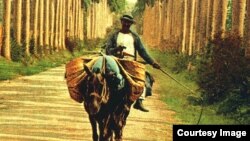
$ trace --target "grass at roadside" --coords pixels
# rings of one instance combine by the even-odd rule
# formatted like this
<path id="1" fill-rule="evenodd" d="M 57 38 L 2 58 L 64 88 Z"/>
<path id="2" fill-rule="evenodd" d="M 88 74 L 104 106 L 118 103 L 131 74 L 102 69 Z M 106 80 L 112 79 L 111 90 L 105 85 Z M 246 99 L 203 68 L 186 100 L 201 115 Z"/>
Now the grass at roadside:
<path id="1" fill-rule="evenodd" d="M 180 119 L 182 123 L 189 124 L 197 124 L 200 114 L 201 110 L 201 106 L 199 105 L 194 105 L 194 104 L 190 102 L 190 99 L 194 97 L 198 98 L 199 96 L 198 90 L 197 92 L 198 87 L 193 79 L 191 79 L 189 75 L 194 76 L 188 73 L 188 71 L 184 71 L 180 73 L 176 74 L 171 71 L 174 66 L 174 64 L 176 60 L 176 56 L 172 54 L 168 54 L 153 50 L 149 50 L 152 55 L 155 59 L 155 60 L 161 64 L 163 70 L 167 72 L 179 82 L 194 91 L 195 91 L 195 95 L 169 77 L 158 70 L 151 69 L 153 68 L 151 67 L 147 67 L 150 72 L 152 73 L 159 85 L 158 90 L 157 92 L 161 94 L 161 98 L 170 108 L 170 109 L 176 112 L 176 118 Z M 222 116 L 218 116 L 215 112 L 215 108 L 213 107 L 204 107 L 203 113 L 199 124 L 234 124 L 234 121 Z"/>
<path id="2" fill-rule="evenodd" d="M 26 63 L 9 61 L 1 57 L 0 58 L 0 80 L 7 80 L 15 78 L 19 76 L 30 75 L 32 75 L 46 70 L 49 68 L 51 68 L 59 66 L 76 57 L 86 54 L 84 49 L 83 51 L 76 53 L 74 53 L 74 56 L 67 51 L 60 52 L 55 54 L 43 56 L 43 58 L 39 58 L 32 57 L 29 61 L 31 62 L 28 64 Z"/>

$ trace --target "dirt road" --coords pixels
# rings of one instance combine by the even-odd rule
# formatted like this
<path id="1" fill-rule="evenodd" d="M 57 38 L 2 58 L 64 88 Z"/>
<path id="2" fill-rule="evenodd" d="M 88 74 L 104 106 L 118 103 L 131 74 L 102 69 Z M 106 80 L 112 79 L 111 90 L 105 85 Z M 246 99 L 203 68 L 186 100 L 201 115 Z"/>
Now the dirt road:
<path id="1" fill-rule="evenodd" d="M 81 141 L 91 141 L 91 127 L 86 113 L 83 108 L 82 104 L 77 103 L 70 98 L 68 92 L 65 80 L 64 79 L 64 66 L 61 66 L 36 75 L 23 77 L 13 80 L 0 82 L 0 140 L 3 141 Z M 149 108 L 150 112 L 147 113 L 141 112 L 132 108 L 125 127 L 123 138 L 126 141 L 172 141 L 172 125 L 177 122 L 173 119 L 174 112 L 168 110 L 166 105 L 159 100 L 159 95 L 155 93 L 145 101 L 145 105 Z M 157 89 L 157 83 L 153 89 Z"/>

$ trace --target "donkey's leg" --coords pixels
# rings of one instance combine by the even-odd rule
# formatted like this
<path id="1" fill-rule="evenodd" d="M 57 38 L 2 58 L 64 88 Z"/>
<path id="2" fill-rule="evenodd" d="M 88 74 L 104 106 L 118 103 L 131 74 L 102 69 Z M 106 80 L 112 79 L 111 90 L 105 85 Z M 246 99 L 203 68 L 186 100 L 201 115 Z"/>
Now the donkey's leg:
<path id="1" fill-rule="evenodd" d="M 127 118 L 130 112 L 131 103 L 124 103 L 126 102 L 122 103 L 121 105 L 118 105 L 119 107 L 115 113 L 114 112 L 115 128 L 115 132 L 114 130 L 115 136 L 115 141 L 122 141 L 123 132 L 124 126 L 125 128 Z"/>
<path id="2" fill-rule="evenodd" d="M 101 128 L 99 125 L 99 133 L 100 133 L 99 137 L 99 141 L 112 141 L 113 139 L 111 138 L 113 138 L 112 134 L 112 130 L 108 127 L 103 128 L 103 125 Z"/>
<path id="3" fill-rule="evenodd" d="M 113 130 L 110 138 L 110 141 L 114 141 L 113 138 Z"/>
<path id="4" fill-rule="evenodd" d="M 105 141 L 112 141 L 113 140 L 112 131 L 110 128 L 111 127 L 105 127 L 107 128 L 103 130 L 106 130 L 104 136 L 103 134 L 104 140 Z"/>
<path id="5" fill-rule="evenodd" d="M 101 122 L 98 122 L 99 126 L 99 134 L 100 132 L 99 139 L 101 141 L 110 141 L 110 140 L 112 141 L 112 136 L 113 138 L 112 133 L 112 127 L 110 125 L 111 119 L 109 114 L 108 116 L 104 118 Z"/>
<path id="6" fill-rule="evenodd" d="M 93 141 L 98 141 L 98 137 L 97 128 L 97 123 L 93 116 L 89 115 L 89 119 L 92 127 L 92 137 Z"/>
<path id="7" fill-rule="evenodd" d="M 115 129 L 114 133 L 115 131 L 115 141 L 122 141 L 123 129 L 123 128 L 124 127 L 120 128 Z"/>

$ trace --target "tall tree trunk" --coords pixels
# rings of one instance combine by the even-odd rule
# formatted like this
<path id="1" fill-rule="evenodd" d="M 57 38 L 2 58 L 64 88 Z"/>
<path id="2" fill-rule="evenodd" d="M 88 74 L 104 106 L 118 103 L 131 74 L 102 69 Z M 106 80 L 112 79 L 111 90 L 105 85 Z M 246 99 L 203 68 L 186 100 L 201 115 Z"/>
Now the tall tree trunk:
<path id="1" fill-rule="evenodd" d="M 11 16 L 10 18 L 11 14 L 11 0 L 4 0 L 4 19 L 3 23 L 4 27 L 3 25 L 4 29 L 4 44 L 2 50 L 2 54 L 7 60 L 11 60 L 10 42 L 10 20 Z"/>
<path id="2" fill-rule="evenodd" d="M 185 0 L 184 1 L 184 9 L 183 24 L 183 29 L 182 33 L 183 37 L 182 38 L 182 47 L 181 52 L 184 53 L 186 52 L 186 45 L 185 47 L 186 41 L 187 27 L 187 7 L 188 9 L 187 5 L 187 1 Z"/>
<path id="3" fill-rule="evenodd" d="M 247 0 L 247 9 L 246 7 L 247 11 L 246 14 L 247 12 L 246 19 L 246 25 L 245 29 L 246 33 L 246 38 L 248 42 L 248 47 L 250 47 L 250 0 Z"/>
<path id="4" fill-rule="evenodd" d="M 88 35 L 88 25 L 89 21 L 88 10 L 85 6 L 83 9 L 83 31 L 84 41 L 87 41 L 88 37 L 87 39 Z"/>
<path id="5" fill-rule="evenodd" d="M 212 29 L 213 15 L 213 6 L 214 0 L 206 0 L 207 2 L 207 13 L 206 18 L 207 16 L 206 23 L 206 45 L 208 42 L 208 40 L 212 38 Z"/>
<path id="6" fill-rule="evenodd" d="M 75 3 L 75 26 L 74 24 L 75 30 L 75 36 L 78 40 L 79 37 L 78 32 L 79 34 L 78 30 L 79 30 L 78 24 L 79 16 L 78 17 L 79 13 L 79 6 L 78 8 L 79 4 L 79 0 L 76 0 Z"/>
<path id="7" fill-rule="evenodd" d="M 49 2 L 50 4 L 49 0 L 45 0 L 45 9 L 44 7 L 45 15 L 45 23 L 44 21 L 45 26 L 43 27 L 45 27 L 44 32 L 45 30 L 44 39 L 44 43 L 46 52 L 50 51 L 49 50 L 48 48 L 49 44 L 49 10 L 50 12 L 49 7 Z"/>
<path id="8" fill-rule="evenodd" d="M 66 14 L 65 26 L 66 30 L 69 30 L 70 28 L 69 24 L 70 26 L 70 12 L 71 4 L 71 0 L 67 0 L 65 1 L 66 3 L 66 9 L 64 10 L 66 10 L 65 14 Z"/>
<path id="9" fill-rule="evenodd" d="M 206 29 L 207 19 L 208 5 L 207 0 L 203 0 L 201 1 L 200 14 L 200 18 L 199 31 L 199 35 L 198 39 L 199 38 L 198 45 L 199 49 L 198 47 L 198 52 L 200 52 L 206 45 Z"/>
<path id="10" fill-rule="evenodd" d="M 28 57 L 30 54 L 30 47 L 29 49 L 30 41 L 30 0 L 26 0 L 25 3 L 26 4 L 25 9 L 26 16 L 25 25 L 25 52 Z"/>
<path id="11" fill-rule="evenodd" d="M 38 51 L 37 53 L 38 49 L 38 45 L 39 47 L 38 42 L 38 21 L 39 7 L 38 8 L 39 4 L 39 0 L 35 0 L 35 5 L 34 20 L 34 26 L 33 31 L 34 45 L 34 54 L 37 55 Z"/>
<path id="12" fill-rule="evenodd" d="M 84 28 L 83 30 L 84 26 L 84 21 L 83 23 L 84 17 L 83 18 L 84 13 L 84 9 L 80 7 L 82 7 L 81 2 L 80 1 L 80 6 L 79 4 L 80 10 L 80 17 L 79 21 L 80 33 L 80 40 L 84 40 Z"/>
<path id="13" fill-rule="evenodd" d="M 184 0 L 179 0 L 181 1 L 176 1 L 175 3 L 177 8 L 176 9 L 176 16 L 175 25 L 179 27 L 174 29 L 176 29 L 175 32 L 176 32 L 175 36 L 175 40 L 176 44 L 175 43 L 176 49 L 176 51 L 180 52 L 182 48 L 182 37 L 183 21 L 183 15 L 184 11 L 183 10 L 183 6 Z"/>
<path id="14" fill-rule="evenodd" d="M 52 55 L 53 51 L 53 48 L 55 45 L 54 39 L 55 35 L 55 0 L 50 0 L 50 21 L 49 19 L 50 23 L 50 52 Z"/>
<path id="15" fill-rule="evenodd" d="M 44 53 L 44 23 L 43 25 L 44 21 L 44 1 L 42 0 L 40 0 L 39 7 L 39 51 L 41 52 L 39 52 L 42 56 Z"/>
<path id="16" fill-rule="evenodd" d="M 194 23 L 194 30 L 193 34 L 194 32 L 193 38 L 194 36 L 193 43 L 193 48 L 194 52 L 198 52 L 200 48 L 199 40 L 200 38 L 199 39 L 200 30 L 199 25 L 200 27 L 201 15 L 201 2 L 200 0 L 196 0 L 195 5 L 195 13 L 194 18 L 195 16 Z"/>
<path id="17" fill-rule="evenodd" d="M 65 46 L 65 41 L 64 43 L 65 39 L 65 34 L 66 34 L 65 30 L 66 32 L 65 27 L 65 10 L 63 9 L 66 9 L 66 3 L 65 5 L 66 1 L 67 0 L 62 0 L 62 20 L 61 27 L 62 25 L 61 31 L 62 29 L 61 35 L 62 41 L 61 45 L 62 43 L 62 47 L 63 51 L 66 47 Z"/>
<path id="18" fill-rule="evenodd" d="M 22 17 L 22 0 L 15 0 L 15 13 L 16 11 L 15 16 L 15 36 L 17 44 L 21 45 L 21 36 L 22 22 L 21 23 L 22 19 L 21 21 Z"/>
<path id="19" fill-rule="evenodd" d="M 246 14 L 247 12 L 246 19 L 246 25 L 245 29 L 246 33 L 246 40 L 247 42 L 246 55 L 249 59 L 250 57 L 250 0 L 247 0 L 247 9 L 246 7 L 247 11 Z"/>
<path id="20" fill-rule="evenodd" d="M 233 6 L 232 13 L 232 30 L 237 33 L 239 34 L 239 36 L 243 37 L 244 31 L 243 33 L 244 29 L 244 24 L 245 14 L 246 0 L 233 0 L 232 2 Z"/>
<path id="21" fill-rule="evenodd" d="M 163 0 L 162 3 L 162 12 L 161 10 L 162 17 L 162 21 L 161 25 L 162 23 L 162 28 L 160 32 L 161 42 L 161 44 L 160 49 L 163 50 L 164 50 L 164 45 L 163 45 L 165 41 L 164 36 L 165 36 L 164 33 L 165 28 L 166 16 L 166 11 L 165 13 L 166 9 L 166 0 Z M 139 18 L 141 18 L 140 16 Z"/>
<path id="22" fill-rule="evenodd" d="M 192 1 L 190 9 L 191 7 L 191 13 L 190 24 L 189 39 L 189 48 L 188 55 L 192 55 L 193 51 L 193 47 L 192 43 L 193 39 L 193 31 L 194 21 L 195 7 L 195 2 L 197 1 L 193 0 Z"/>
<path id="23" fill-rule="evenodd" d="M 63 11 L 62 8 L 63 2 L 64 1 L 60 0 L 59 13 L 59 26 L 58 24 L 59 27 L 58 38 L 59 50 L 62 50 L 62 35 L 61 37 L 62 33 L 62 15 L 63 17 L 62 12 Z"/>
<path id="24" fill-rule="evenodd" d="M 2 55 L 2 51 L 3 39 L 3 27 L 1 22 L 0 25 L 0 57 Z"/>
<path id="25" fill-rule="evenodd" d="M 214 38 L 215 34 L 219 33 L 223 33 L 221 35 L 223 38 L 224 34 L 224 33 L 226 29 L 226 25 L 227 11 L 228 0 L 223 0 L 219 1 L 215 0 L 214 2 L 213 19 L 212 38 Z"/>
<path id="26" fill-rule="evenodd" d="M 76 14 L 76 0 L 72 0 L 72 14 L 71 27 L 71 36 L 75 38 L 75 27 L 74 24 L 75 26 Z"/>
<path id="27" fill-rule="evenodd" d="M 217 20 L 218 16 L 219 6 L 220 1 L 216 0 L 214 0 L 213 5 L 210 6 L 213 6 L 212 23 L 212 28 L 211 35 L 212 39 L 213 39 L 215 35 L 218 30 L 217 31 L 218 27 L 217 29 L 218 25 L 217 27 L 218 21 L 217 23 L 218 18 Z"/>
<path id="28" fill-rule="evenodd" d="M 58 52 L 59 50 L 58 51 L 59 47 L 59 41 L 58 43 L 59 39 L 59 24 L 60 26 L 59 21 L 59 15 L 60 17 L 59 13 L 60 9 L 59 11 L 60 7 L 60 0 L 56 0 L 56 8 L 55 23 L 55 38 L 54 36 L 55 45 L 54 45 L 55 47 L 55 51 Z"/>

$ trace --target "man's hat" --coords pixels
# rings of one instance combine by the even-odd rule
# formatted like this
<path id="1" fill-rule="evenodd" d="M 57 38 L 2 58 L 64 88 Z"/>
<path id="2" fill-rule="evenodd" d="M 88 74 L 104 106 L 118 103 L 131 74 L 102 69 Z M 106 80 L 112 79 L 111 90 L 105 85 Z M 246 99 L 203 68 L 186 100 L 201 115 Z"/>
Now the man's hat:
<path id="1" fill-rule="evenodd" d="M 120 19 L 120 20 L 124 20 L 129 21 L 132 23 L 136 23 L 135 22 L 132 16 L 127 14 L 124 14 Z"/>

